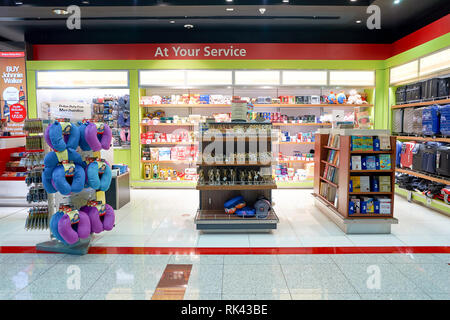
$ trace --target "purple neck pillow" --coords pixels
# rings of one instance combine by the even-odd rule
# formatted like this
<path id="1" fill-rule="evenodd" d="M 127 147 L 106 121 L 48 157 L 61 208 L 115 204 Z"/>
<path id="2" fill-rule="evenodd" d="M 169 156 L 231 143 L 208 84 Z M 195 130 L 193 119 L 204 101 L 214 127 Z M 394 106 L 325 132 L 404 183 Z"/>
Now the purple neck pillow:
<path id="1" fill-rule="evenodd" d="M 106 213 L 102 216 L 100 216 L 97 207 L 93 206 L 83 206 L 80 210 L 86 212 L 89 217 L 91 225 L 91 231 L 94 233 L 100 233 L 103 231 L 109 231 L 113 229 L 115 221 L 115 214 L 113 208 L 109 205 L 105 203 L 105 209 Z"/>
<path id="2" fill-rule="evenodd" d="M 90 220 L 87 214 L 81 210 L 78 211 L 79 215 L 79 222 L 76 224 L 72 224 L 70 218 L 66 213 L 61 218 L 58 223 L 58 231 L 60 236 L 65 242 L 69 244 L 73 244 L 79 241 L 79 239 L 85 239 L 89 237 L 91 231 L 91 227 Z"/>
<path id="3" fill-rule="evenodd" d="M 110 128 L 107 124 L 103 123 L 101 124 L 103 128 L 103 132 L 99 132 L 95 123 L 87 123 L 84 133 L 84 138 L 88 145 L 94 152 L 99 151 L 102 149 L 109 150 L 111 144 L 112 138 L 112 132 Z"/>
<path id="4" fill-rule="evenodd" d="M 64 133 L 63 131 L 63 127 L 60 122 L 56 121 L 47 127 L 45 131 L 44 136 L 46 143 L 53 149 L 57 151 L 64 151 L 67 147 L 75 150 L 78 146 L 80 137 L 80 131 L 78 127 L 72 123 L 67 124 L 69 125 L 64 124 Z"/>

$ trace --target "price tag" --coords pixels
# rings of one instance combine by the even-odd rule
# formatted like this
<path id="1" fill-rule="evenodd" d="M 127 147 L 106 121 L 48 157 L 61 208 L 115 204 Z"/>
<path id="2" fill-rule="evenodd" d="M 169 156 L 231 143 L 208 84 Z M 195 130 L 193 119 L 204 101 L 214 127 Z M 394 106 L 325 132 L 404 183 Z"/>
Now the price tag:
<path id="1" fill-rule="evenodd" d="M 104 123 L 95 123 L 95 124 L 97 128 L 97 134 L 98 134 L 102 135 L 104 132 Z"/>
<path id="2" fill-rule="evenodd" d="M 426 198 L 427 202 L 427 205 L 431 205 L 432 203 L 432 199 L 428 197 Z"/>
<path id="3" fill-rule="evenodd" d="M 71 131 L 71 126 L 70 122 L 62 122 L 59 124 L 61 124 L 63 135 L 70 135 Z"/>

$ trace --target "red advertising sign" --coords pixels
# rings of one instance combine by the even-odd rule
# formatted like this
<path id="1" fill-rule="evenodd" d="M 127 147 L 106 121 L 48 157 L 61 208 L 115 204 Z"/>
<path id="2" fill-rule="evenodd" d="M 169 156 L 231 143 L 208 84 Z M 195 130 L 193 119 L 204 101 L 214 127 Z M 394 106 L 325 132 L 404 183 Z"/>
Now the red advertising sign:
<path id="1" fill-rule="evenodd" d="M 27 114 L 26 79 L 25 56 L 24 52 L 0 52 L 0 104 L 1 118 L 6 120 L 7 123 L 14 122 L 23 122 L 25 119 Z M 7 130 L 13 133 L 12 131 L 20 131 L 23 129 L 19 126 L 15 125 L 7 126 Z"/>
<path id="2" fill-rule="evenodd" d="M 9 107 L 10 116 L 10 120 L 14 122 L 23 122 L 25 119 L 27 114 L 26 109 L 24 106 L 18 103 L 10 106 Z"/>

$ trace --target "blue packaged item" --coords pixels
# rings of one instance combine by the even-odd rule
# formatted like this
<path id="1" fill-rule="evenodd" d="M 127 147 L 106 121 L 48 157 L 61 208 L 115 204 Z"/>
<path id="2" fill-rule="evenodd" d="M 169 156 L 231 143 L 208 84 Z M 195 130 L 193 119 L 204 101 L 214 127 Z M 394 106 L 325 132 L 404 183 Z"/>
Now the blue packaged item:
<path id="1" fill-rule="evenodd" d="M 349 192 L 353 192 L 353 181 L 351 180 L 349 180 Z"/>
<path id="2" fill-rule="evenodd" d="M 199 100 L 200 104 L 210 104 L 210 96 L 208 95 L 200 95 Z"/>
<path id="3" fill-rule="evenodd" d="M 371 176 L 371 191 L 374 192 L 379 192 L 379 180 L 377 176 L 373 176 L 372 178 Z"/>
<path id="4" fill-rule="evenodd" d="M 366 214 L 367 212 L 367 203 L 366 201 L 362 201 L 361 204 L 361 214 Z"/>
<path id="5" fill-rule="evenodd" d="M 379 138 L 374 138 L 373 141 L 373 151 L 380 151 L 380 142 Z"/>
<path id="6" fill-rule="evenodd" d="M 361 169 L 363 170 L 367 170 L 367 158 L 366 156 L 362 156 L 361 159 Z"/>
<path id="7" fill-rule="evenodd" d="M 238 196 L 229 200 L 224 203 L 224 208 L 225 212 L 229 214 L 233 214 L 237 212 L 238 209 L 241 209 L 245 207 L 246 205 L 246 203 L 243 197 L 242 196 Z"/>
<path id="8" fill-rule="evenodd" d="M 441 106 L 440 111 L 440 131 L 442 134 L 447 136 L 450 135 L 450 103 L 449 105 Z"/>
<path id="9" fill-rule="evenodd" d="M 374 202 L 374 212 L 375 214 L 379 214 L 380 212 L 380 201 L 376 200 Z"/>
<path id="10" fill-rule="evenodd" d="M 254 217 L 255 215 L 255 209 L 247 206 L 240 209 L 236 210 L 236 215 L 242 217 Z"/>
<path id="11" fill-rule="evenodd" d="M 355 206 L 354 202 L 350 200 L 349 205 L 349 215 L 351 215 L 355 213 Z"/>
<path id="12" fill-rule="evenodd" d="M 422 133 L 425 135 L 435 135 L 439 133 L 440 133 L 440 108 L 438 105 L 435 105 L 424 108 L 424 109 L 422 113 Z"/>
<path id="13" fill-rule="evenodd" d="M 396 166 L 399 167 L 400 167 L 401 156 L 402 146 L 402 142 L 401 142 L 397 140 L 396 145 Z"/>

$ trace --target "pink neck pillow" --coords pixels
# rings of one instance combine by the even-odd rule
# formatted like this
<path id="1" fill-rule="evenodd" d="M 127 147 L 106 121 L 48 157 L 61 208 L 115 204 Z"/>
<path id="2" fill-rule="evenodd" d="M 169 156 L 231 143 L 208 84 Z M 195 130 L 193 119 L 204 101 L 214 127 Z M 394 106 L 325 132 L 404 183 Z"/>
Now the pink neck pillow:
<path id="1" fill-rule="evenodd" d="M 112 132 L 110 128 L 107 124 L 102 123 L 98 129 L 96 123 L 87 124 L 84 132 L 84 136 L 85 140 L 89 146 L 93 151 L 99 151 L 102 149 L 109 150 L 111 144 L 112 138 Z"/>
<path id="2" fill-rule="evenodd" d="M 85 239 L 90 236 L 91 228 L 90 220 L 87 214 L 81 210 L 78 211 L 79 215 L 79 222 L 76 224 L 72 224 L 70 218 L 66 213 L 62 216 L 58 223 L 58 232 L 64 241 L 69 244 L 73 244 L 79 241 L 79 239 Z"/>
<path id="3" fill-rule="evenodd" d="M 80 210 L 86 212 L 89 217 L 91 226 L 91 231 L 94 233 L 100 233 L 103 231 L 109 231 L 113 229 L 115 221 L 115 214 L 113 208 L 109 205 L 105 203 L 105 209 L 106 213 L 102 216 L 100 216 L 97 207 L 93 206 L 83 206 Z"/>

